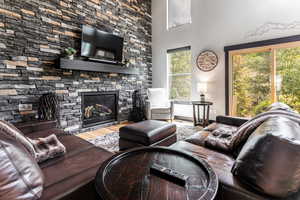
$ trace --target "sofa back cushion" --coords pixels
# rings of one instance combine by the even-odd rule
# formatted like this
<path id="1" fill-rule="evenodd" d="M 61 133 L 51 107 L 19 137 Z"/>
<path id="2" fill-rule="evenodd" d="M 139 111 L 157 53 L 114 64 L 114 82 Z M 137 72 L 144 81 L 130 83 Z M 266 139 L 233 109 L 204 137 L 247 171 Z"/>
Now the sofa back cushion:
<path id="1" fill-rule="evenodd" d="M 259 126 L 251 135 L 242 149 L 232 169 L 233 174 L 242 182 L 259 191 L 268 195 L 276 197 L 286 197 L 293 193 L 297 192 L 300 188 L 300 128 L 299 123 L 282 117 L 274 117 L 269 119 Z"/>
<path id="2" fill-rule="evenodd" d="M 24 136 L 22 132 L 13 125 L 11 123 L 1 120 L 0 121 L 0 131 L 2 131 L 2 133 L 11 138 L 12 138 L 17 141 L 21 144 L 22 144 L 25 149 L 33 156 L 35 156 L 35 151 L 33 146 L 30 142 L 26 136 Z"/>
<path id="3" fill-rule="evenodd" d="M 35 200 L 40 198 L 42 194 L 43 188 L 43 184 L 44 180 L 42 172 L 35 160 L 20 142 L 14 138 L 7 135 L 4 131 L 0 129 L 0 199 L 11 200 Z"/>
<path id="4" fill-rule="evenodd" d="M 270 105 L 270 106 L 266 108 L 266 112 L 267 111 L 282 110 L 289 111 L 289 112 L 298 113 L 298 112 L 294 110 L 289 106 L 286 104 L 280 102 L 276 102 Z"/>

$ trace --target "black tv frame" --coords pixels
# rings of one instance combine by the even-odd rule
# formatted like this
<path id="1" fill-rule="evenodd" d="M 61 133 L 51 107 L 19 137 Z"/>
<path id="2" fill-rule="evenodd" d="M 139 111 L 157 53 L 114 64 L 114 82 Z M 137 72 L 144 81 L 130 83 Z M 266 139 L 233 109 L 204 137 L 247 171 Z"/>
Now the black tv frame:
<path id="1" fill-rule="evenodd" d="M 123 65 L 124 63 L 123 64 L 124 44 L 124 38 L 114 34 L 104 31 L 101 30 L 95 27 L 85 24 L 83 24 L 81 28 L 82 28 L 81 41 L 81 57 L 85 58 L 87 60 L 95 62 L 98 62 L 110 64 L 114 64 Z M 115 37 L 118 38 L 119 38 L 123 41 L 122 46 L 121 57 L 121 61 L 119 60 L 113 60 L 97 58 L 89 56 L 82 55 L 82 45 L 84 40 L 83 39 L 84 35 L 83 31 L 85 25 L 86 26 L 88 27 L 104 33 Z M 103 49 L 105 49 L 104 47 Z"/>

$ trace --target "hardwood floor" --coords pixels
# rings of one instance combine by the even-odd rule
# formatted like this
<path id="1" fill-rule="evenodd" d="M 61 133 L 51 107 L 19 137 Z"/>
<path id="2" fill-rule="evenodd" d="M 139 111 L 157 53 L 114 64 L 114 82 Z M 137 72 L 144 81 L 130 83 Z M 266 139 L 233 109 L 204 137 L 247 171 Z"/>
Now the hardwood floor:
<path id="1" fill-rule="evenodd" d="M 98 129 L 93 131 L 81 133 L 77 135 L 79 137 L 86 140 L 89 139 L 91 139 L 111 133 L 118 131 L 120 130 L 118 129 L 129 124 L 131 124 L 134 122 L 125 122 L 123 123 L 106 127 Z"/>
<path id="2" fill-rule="evenodd" d="M 91 139 L 93 139 L 99 136 L 102 136 L 110 133 L 117 132 L 118 132 L 121 127 L 134 123 L 135 122 L 123 122 L 120 124 L 114 125 L 106 127 L 101 128 L 93 131 L 81 133 L 77 135 L 79 137 L 86 140 Z M 193 125 L 192 122 L 180 120 L 174 120 L 173 123 L 178 123 L 188 125 Z"/>

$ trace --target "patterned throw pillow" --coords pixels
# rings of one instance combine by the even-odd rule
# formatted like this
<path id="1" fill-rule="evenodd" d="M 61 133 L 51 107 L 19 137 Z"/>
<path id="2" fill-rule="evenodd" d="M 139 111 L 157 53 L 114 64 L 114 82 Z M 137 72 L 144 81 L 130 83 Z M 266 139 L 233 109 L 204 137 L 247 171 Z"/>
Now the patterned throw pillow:
<path id="1" fill-rule="evenodd" d="M 31 141 L 35 149 L 36 155 L 36 160 L 39 164 L 40 163 L 49 159 L 64 155 L 66 153 L 66 149 L 64 145 L 59 141 L 55 134 L 52 134 L 47 137 L 43 138 L 40 138 L 32 140 Z"/>

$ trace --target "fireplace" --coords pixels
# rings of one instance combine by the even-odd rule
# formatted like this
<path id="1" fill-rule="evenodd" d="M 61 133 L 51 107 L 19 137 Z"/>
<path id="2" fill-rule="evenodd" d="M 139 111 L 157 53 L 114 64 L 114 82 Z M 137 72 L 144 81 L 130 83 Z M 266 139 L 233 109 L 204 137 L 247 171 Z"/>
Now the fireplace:
<path id="1" fill-rule="evenodd" d="M 82 93 L 82 115 L 83 127 L 89 127 L 102 124 L 118 121 L 118 106 L 119 92 L 117 91 L 110 91 L 108 92 L 90 92 Z"/>

